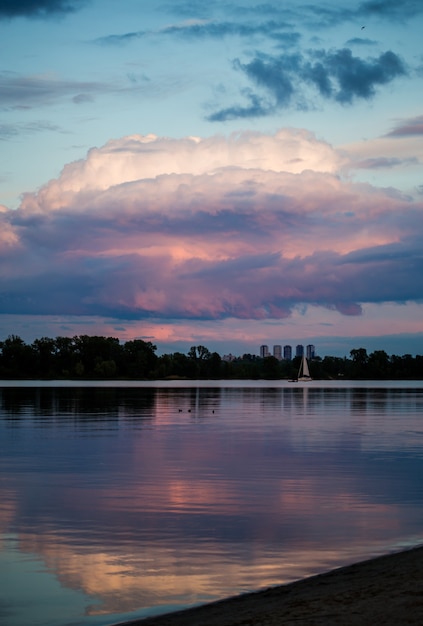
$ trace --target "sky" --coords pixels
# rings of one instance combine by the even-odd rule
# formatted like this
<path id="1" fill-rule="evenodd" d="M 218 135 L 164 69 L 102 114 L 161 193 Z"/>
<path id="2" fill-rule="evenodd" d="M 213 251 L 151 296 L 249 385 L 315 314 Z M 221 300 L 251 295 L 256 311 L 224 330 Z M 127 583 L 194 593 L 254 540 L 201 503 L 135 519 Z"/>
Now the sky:
<path id="1" fill-rule="evenodd" d="M 390 354 L 423 354 L 423 50 L 423 3 L 419 0 L 380 0 L 311 2 L 242 0 L 206 3 L 201 0 L 22 0 L 0 2 L 0 341 L 14 333 L 31 342 L 36 338 L 89 334 L 152 341 L 161 353 L 189 350 L 191 345 L 203 345 L 222 354 L 259 353 L 259 345 L 314 343 L 318 355 L 349 356 L 351 349 L 384 350 Z"/>

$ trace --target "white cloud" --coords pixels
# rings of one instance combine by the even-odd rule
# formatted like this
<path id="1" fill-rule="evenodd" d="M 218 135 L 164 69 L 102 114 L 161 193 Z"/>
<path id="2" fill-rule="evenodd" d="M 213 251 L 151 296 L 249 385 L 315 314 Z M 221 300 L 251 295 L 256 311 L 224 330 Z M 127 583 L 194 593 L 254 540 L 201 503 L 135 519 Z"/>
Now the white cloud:
<path id="1" fill-rule="evenodd" d="M 114 186 L 133 181 L 154 179 L 163 174 L 210 174 L 221 168 L 259 169 L 265 171 L 297 173 L 307 170 L 332 173 L 339 169 L 343 161 L 342 157 L 327 143 L 316 139 L 312 133 L 304 130 L 283 129 L 272 135 L 249 132 L 232 134 L 229 138 L 219 135 L 209 138 L 187 137 L 179 140 L 148 135 L 135 135 L 109 141 L 102 148 L 92 148 L 84 159 L 66 165 L 58 179 L 51 181 L 36 194 L 27 194 L 22 205 L 25 210 L 49 211 L 69 205 L 74 194 L 90 191 L 102 191 Z"/>

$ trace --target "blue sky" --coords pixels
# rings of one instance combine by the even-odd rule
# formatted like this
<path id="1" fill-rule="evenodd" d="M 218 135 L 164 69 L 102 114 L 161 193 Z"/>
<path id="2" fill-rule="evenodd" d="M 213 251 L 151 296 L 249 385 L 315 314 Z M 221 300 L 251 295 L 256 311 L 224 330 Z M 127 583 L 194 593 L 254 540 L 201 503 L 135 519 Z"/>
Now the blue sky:
<path id="1" fill-rule="evenodd" d="M 200 343 L 220 352 L 257 352 L 260 343 L 315 343 L 319 354 L 348 354 L 351 348 L 387 349 L 388 353 L 423 353 L 423 265 L 422 261 L 423 57 L 420 44 L 423 21 L 423 4 L 415 1 L 312 2 L 198 2 L 34 0 L 0 4 L 0 107 L 0 339 L 13 332 L 29 340 L 45 335 L 102 334 L 153 339 L 161 352 L 187 349 Z"/>

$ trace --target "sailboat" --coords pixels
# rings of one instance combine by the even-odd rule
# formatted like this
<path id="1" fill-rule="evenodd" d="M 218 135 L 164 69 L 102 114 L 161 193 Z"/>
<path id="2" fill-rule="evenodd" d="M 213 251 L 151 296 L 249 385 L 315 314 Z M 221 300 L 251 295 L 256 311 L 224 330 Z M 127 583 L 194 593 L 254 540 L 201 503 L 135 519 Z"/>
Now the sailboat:
<path id="1" fill-rule="evenodd" d="M 301 363 L 299 369 L 298 376 L 297 380 L 300 382 L 307 382 L 312 380 L 311 376 L 310 376 L 308 364 L 307 359 L 305 355 L 303 355 Z"/>

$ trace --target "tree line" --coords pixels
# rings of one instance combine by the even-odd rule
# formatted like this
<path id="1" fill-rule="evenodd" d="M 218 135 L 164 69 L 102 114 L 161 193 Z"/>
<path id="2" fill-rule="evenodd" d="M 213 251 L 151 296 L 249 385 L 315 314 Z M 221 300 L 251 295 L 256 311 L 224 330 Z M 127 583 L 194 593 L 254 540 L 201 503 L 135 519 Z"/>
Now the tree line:
<path id="1" fill-rule="evenodd" d="M 171 378 L 212 379 L 290 379 L 297 375 L 300 360 L 298 356 L 291 361 L 280 361 L 272 356 L 263 358 L 250 354 L 223 361 L 220 355 L 203 346 L 192 346 L 187 354 L 179 352 L 157 356 L 154 343 L 138 339 L 121 343 L 119 339 L 111 337 L 80 335 L 72 337 L 41 338 L 28 345 L 18 335 L 10 335 L 6 340 L 0 342 L 0 378 L 5 379 L 161 379 Z M 366 348 L 352 349 L 349 357 L 315 357 L 310 364 L 311 376 L 316 379 L 423 379 L 423 356 L 417 355 L 390 356 L 381 349 L 368 354 Z"/>

